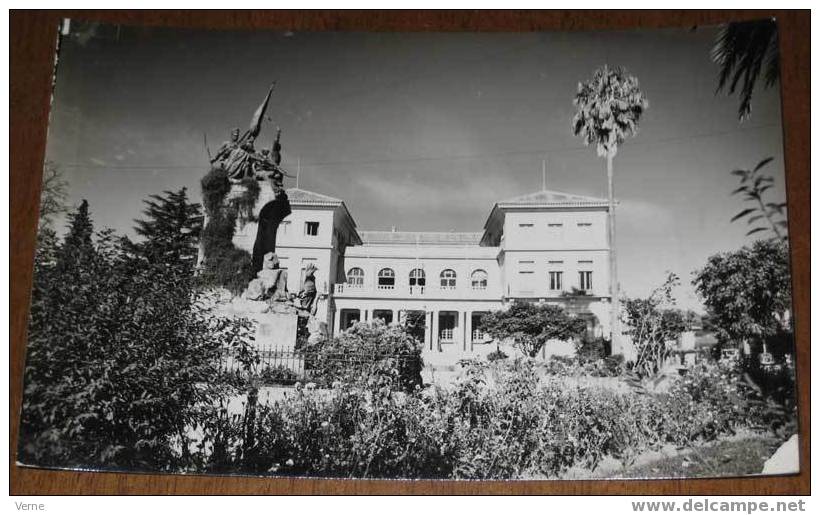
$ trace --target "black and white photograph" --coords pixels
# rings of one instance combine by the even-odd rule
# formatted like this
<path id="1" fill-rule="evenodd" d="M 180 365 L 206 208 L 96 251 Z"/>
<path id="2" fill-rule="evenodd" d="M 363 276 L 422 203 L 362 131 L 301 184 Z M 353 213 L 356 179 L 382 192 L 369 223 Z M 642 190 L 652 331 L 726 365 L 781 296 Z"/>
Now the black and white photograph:
<path id="1" fill-rule="evenodd" d="M 114 25 L 65 18 L 59 28 L 34 260 L 17 462 L 20 466 L 88 471 L 366 479 L 545 480 L 707 478 L 799 473 L 794 329 L 777 24 L 775 18 L 680 28 L 608 31 L 444 32 L 247 31 Z"/>

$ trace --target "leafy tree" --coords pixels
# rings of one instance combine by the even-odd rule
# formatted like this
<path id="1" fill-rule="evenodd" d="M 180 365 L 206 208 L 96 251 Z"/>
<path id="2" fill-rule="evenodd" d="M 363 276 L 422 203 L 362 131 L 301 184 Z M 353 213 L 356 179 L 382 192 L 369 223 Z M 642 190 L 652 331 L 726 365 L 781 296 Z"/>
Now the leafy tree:
<path id="1" fill-rule="evenodd" d="M 640 89 L 637 78 L 628 74 L 625 69 L 618 67 L 611 68 L 606 65 L 595 71 L 591 80 L 578 85 L 578 91 L 573 102 L 576 107 L 576 113 L 572 121 L 572 128 L 574 135 L 582 137 L 585 145 L 596 144 L 598 156 L 606 158 L 608 187 L 609 219 L 611 317 L 613 343 L 617 344 L 616 339 L 619 332 L 619 300 L 617 274 L 615 230 L 615 215 L 613 161 L 619 147 L 626 139 L 636 134 L 641 116 L 650 104 Z"/>
<path id="2" fill-rule="evenodd" d="M 143 212 L 147 219 L 136 220 L 135 232 L 144 238 L 143 242 L 132 244 L 134 249 L 148 260 L 155 263 L 176 264 L 192 269 L 195 264 L 198 251 L 197 246 L 202 228 L 202 217 L 200 205 L 196 203 L 189 203 L 185 187 L 176 192 L 166 191 L 161 195 L 152 195 L 144 202 L 147 207 Z"/>
<path id="3" fill-rule="evenodd" d="M 212 380 L 219 375 L 221 354 L 226 347 L 244 349 L 249 338 L 247 321 L 226 320 L 214 315 L 195 286 L 194 277 L 182 267 L 171 267 L 142 258 L 110 230 L 93 235 L 93 225 L 88 214 L 88 203 L 84 201 L 72 216 L 69 231 L 60 246 L 56 263 L 40 263 L 35 271 L 36 282 L 32 302 L 19 453 L 22 461 L 39 465 L 177 471 L 187 465 L 188 432 L 204 418 L 207 406 L 217 405 L 228 392 L 228 387 Z"/>
<path id="4" fill-rule="evenodd" d="M 624 318 L 637 353 L 632 369 L 639 377 L 652 377 L 657 375 L 670 355 L 679 336 L 687 327 L 687 315 L 674 307 L 675 302 L 671 290 L 679 284 L 679 278 L 674 274 L 669 274 L 665 282 L 659 287 L 653 290 L 647 298 L 626 299 L 624 307 Z"/>
<path id="5" fill-rule="evenodd" d="M 56 252 L 59 244 L 56 232 L 54 228 L 54 218 L 66 211 L 67 184 L 63 179 L 59 169 L 52 163 L 47 161 L 44 167 L 40 203 L 37 238 L 37 246 L 35 252 L 35 263 L 50 263 L 57 259 Z"/>
<path id="6" fill-rule="evenodd" d="M 710 257 L 703 268 L 695 272 L 693 283 L 708 310 L 710 320 L 717 328 L 719 340 L 739 343 L 745 340 L 758 344 L 768 341 L 783 341 L 782 336 L 792 332 L 790 317 L 791 309 L 791 281 L 788 246 L 784 240 L 772 239 L 757 241 L 736 251 L 717 254 Z"/>
<path id="7" fill-rule="evenodd" d="M 762 169 L 774 159 L 770 157 L 759 162 L 753 169 L 748 170 L 738 169 L 731 173 L 740 177 L 740 187 L 733 191 L 732 195 L 742 194 L 745 202 L 751 202 L 751 207 L 747 207 L 734 216 L 731 220 L 733 222 L 745 218 L 748 224 L 752 226 L 746 234 L 748 236 L 754 234 L 771 230 L 776 238 L 786 240 L 788 224 L 785 218 L 786 202 L 764 202 L 763 194 L 772 187 L 774 181 L 772 177 L 761 174 Z M 766 224 L 760 225 L 764 219 Z"/>
<path id="8" fill-rule="evenodd" d="M 46 161 L 44 168 L 40 202 L 39 217 L 39 224 L 41 228 L 44 225 L 51 225 L 55 216 L 66 211 L 65 203 L 67 198 L 67 184 L 57 166 L 50 162 Z"/>
<path id="9" fill-rule="evenodd" d="M 571 316 L 561 307 L 545 304 L 539 305 L 520 301 L 516 301 L 506 310 L 494 311 L 483 316 L 481 323 L 484 330 L 497 340 L 513 339 L 516 346 L 529 357 L 535 357 L 549 340 L 553 339 L 562 340 L 577 338 L 586 330 L 586 322 L 579 318 Z"/>
<path id="10" fill-rule="evenodd" d="M 711 53 L 712 58 L 720 67 L 717 93 L 727 89 L 729 94 L 734 94 L 740 84 L 740 101 L 738 116 L 741 121 L 748 118 L 751 113 L 751 101 L 754 90 L 762 72 L 766 88 L 776 84 L 779 79 L 779 52 L 777 26 L 773 19 L 729 23 L 723 26 L 718 34 Z"/>

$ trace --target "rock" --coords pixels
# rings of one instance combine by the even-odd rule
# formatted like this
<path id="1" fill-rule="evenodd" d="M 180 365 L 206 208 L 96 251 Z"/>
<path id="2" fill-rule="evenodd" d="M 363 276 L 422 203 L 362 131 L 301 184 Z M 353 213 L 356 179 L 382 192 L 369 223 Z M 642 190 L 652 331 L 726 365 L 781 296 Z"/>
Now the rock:
<path id="1" fill-rule="evenodd" d="M 797 433 L 779 447 L 775 452 L 764 464 L 762 474 L 768 475 L 785 474 L 790 474 L 799 472 L 799 439 Z"/>

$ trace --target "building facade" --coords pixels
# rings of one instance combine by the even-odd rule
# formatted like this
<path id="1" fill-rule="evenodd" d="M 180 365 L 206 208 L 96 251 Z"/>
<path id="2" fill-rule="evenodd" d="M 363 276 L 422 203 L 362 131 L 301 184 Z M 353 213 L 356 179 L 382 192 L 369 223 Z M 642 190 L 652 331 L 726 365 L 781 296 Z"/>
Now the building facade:
<path id="1" fill-rule="evenodd" d="M 452 363 L 464 357 L 485 355 L 495 349 L 481 328 L 480 319 L 486 312 L 502 309 L 516 300 L 557 304 L 588 321 L 588 331 L 593 335 L 609 335 L 610 302 L 608 268 L 608 207 L 607 200 L 552 191 L 542 191 L 495 203 L 481 232 L 440 232 L 360 231 L 342 200 L 295 188 L 287 190 L 293 212 L 279 227 L 276 250 L 282 267 L 288 269 L 290 291 L 298 291 L 305 266 L 311 262 L 319 268 L 316 277 L 321 299 L 317 315 L 326 321 L 330 333 L 336 334 L 356 322 L 381 319 L 387 323 L 399 322 L 410 314 L 423 323 L 418 332 L 423 335 L 425 360 L 429 363 Z M 251 251 L 257 227 L 253 222 L 237 229 L 234 244 Z M 270 199 L 264 188 L 257 204 L 258 212 Z M 553 353 L 571 351 L 557 342 L 548 346 Z"/>

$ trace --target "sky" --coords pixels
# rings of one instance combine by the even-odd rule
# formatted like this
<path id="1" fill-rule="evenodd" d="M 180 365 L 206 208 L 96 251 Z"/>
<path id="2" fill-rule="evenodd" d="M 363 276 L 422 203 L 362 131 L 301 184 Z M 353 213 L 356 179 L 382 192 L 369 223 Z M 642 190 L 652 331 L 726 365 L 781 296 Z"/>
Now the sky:
<path id="1" fill-rule="evenodd" d="M 283 166 L 294 173 L 299 168 L 299 187 L 343 199 L 361 230 L 481 231 L 494 202 L 542 189 L 542 160 L 546 160 L 546 189 L 606 197 L 605 162 L 571 132 L 572 100 L 579 82 L 588 80 L 603 63 L 622 66 L 637 78 L 650 103 L 636 136 L 621 146 L 615 160 L 617 245 L 621 290 L 628 296 L 645 295 L 663 282 L 667 271 L 678 273 L 683 283 L 676 293 L 680 307 L 703 310 L 690 283 L 693 271 L 704 265 L 709 255 L 749 244 L 745 225 L 729 221 L 744 205 L 729 193 L 738 185 L 732 169 L 752 167 L 765 157 L 775 157 L 766 170 L 776 178 L 771 200 L 785 200 L 779 88 L 756 90 L 750 119 L 740 124 L 737 118 L 738 98 L 715 93 L 718 67 L 708 57 L 717 28 L 580 32 L 478 33 L 242 32 L 73 24 L 61 41 L 46 158 L 59 167 L 68 182 L 71 206 L 87 198 L 95 224 L 133 236 L 133 220 L 141 216 L 142 200 L 152 194 L 184 187 L 198 200 L 200 179 L 207 171 L 206 142 L 213 152 L 235 127 L 245 129 L 272 81 L 277 83 L 257 146 L 269 146 L 276 126 L 282 127 Z"/>

